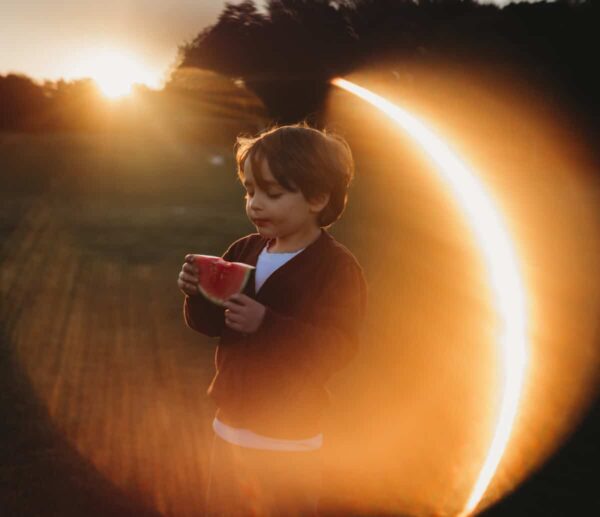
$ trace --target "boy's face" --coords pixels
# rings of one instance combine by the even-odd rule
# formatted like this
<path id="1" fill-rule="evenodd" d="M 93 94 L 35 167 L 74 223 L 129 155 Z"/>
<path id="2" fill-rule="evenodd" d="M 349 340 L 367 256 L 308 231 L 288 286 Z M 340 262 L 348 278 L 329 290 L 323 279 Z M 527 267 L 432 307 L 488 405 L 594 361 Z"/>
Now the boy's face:
<path id="1" fill-rule="evenodd" d="M 260 172 L 262 177 L 267 184 L 266 190 L 262 190 L 256 181 L 250 158 L 244 161 L 244 186 L 246 190 L 246 212 L 249 218 L 257 228 L 258 232 L 266 238 L 286 238 L 304 234 L 314 228 L 318 228 L 317 217 L 319 212 L 326 206 L 329 196 L 325 195 L 315 202 L 308 202 L 301 191 L 294 192 L 287 190 L 276 181 L 271 172 L 267 161 L 261 158 L 258 162 L 261 168 Z"/>

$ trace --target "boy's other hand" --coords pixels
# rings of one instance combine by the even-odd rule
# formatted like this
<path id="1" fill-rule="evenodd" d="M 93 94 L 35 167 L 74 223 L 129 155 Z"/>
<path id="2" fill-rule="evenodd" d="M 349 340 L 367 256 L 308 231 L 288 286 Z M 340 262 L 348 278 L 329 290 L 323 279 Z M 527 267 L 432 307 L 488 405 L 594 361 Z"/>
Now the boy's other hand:
<path id="1" fill-rule="evenodd" d="M 237 294 L 231 296 L 224 304 L 226 308 L 225 313 L 225 322 L 227 326 L 239 332 L 246 333 L 253 333 L 260 327 L 266 311 L 266 307 L 255 300 L 243 294 Z"/>
<path id="2" fill-rule="evenodd" d="M 185 294 L 189 296 L 194 296 L 200 293 L 198 285 L 198 270 L 194 263 L 193 255 L 186 255 L 184 263 L 178 277 L 177 284 L 180 290 Z"/>

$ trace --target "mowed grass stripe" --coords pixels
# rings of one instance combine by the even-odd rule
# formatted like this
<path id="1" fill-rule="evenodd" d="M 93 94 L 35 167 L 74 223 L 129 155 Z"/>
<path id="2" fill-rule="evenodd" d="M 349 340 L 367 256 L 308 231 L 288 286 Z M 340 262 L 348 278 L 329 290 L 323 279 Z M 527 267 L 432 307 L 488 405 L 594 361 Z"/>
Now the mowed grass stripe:
<path id="1" fill-rule="evenodd" d="M 13 236 L 18 234 L 22 237 L 20 242 L 9 243 L 5 246 L 10 250 L 1 264 L 2 276 L 2 323 L 6 333 L 10 336 L 13 328 L 25 307 L 36 297 L 39 285 L 47 273 L 47 260 L 51 251 L 50 247 L 55 240 L 58 231 L 55 223 L 52 219 L 50 209 L 47 203 L 41 200 L 33 205 Z"/>
<path id="2" fill-rule="evenodd" d="M 199 411 L 199 400 L 204 394 L 204 388 L 193 376 L 193 370 L 188 369 L 182 382 L 178 382 L 177 363 L 184 350 L 172 336 L 177 333 L 171 325 L 183 326 L 180 320 L 154 326 L 148 322 L 159 321 L 165 310 L 159 293 L 147 294 L 147 280 L 133 271 L 139 267 L 82 254 L 72 249 L 64 233 L 58 232 L 51 242 L 39 247 L 38 252 L 47 269 L 42 277 L 39 296 L 20 321 L 19 357 L 28 365 L 27 369 L 38 393 L 44 397 L 53 418 L 72 443 L 117 485 L 129 491 L 141 491 L 164 511 L 175 504 L 176 514 L 187 515 L 201 503 L 199 492 L 193 488 L 202 484 L 206 454 L 190 454 L 189 443 L 206 444 L 206 411 Z M 39 311 L 43 316 L 30 325 L 32 315 Z M 158 339 L 158 329 L 162 329 L 166 338 Z M 62 278 L 64 284 L 58 285 L 56 278 Z M 53 306 L 52 312 L 42 308 Z M 196 393 L 185 386 L 194 386 Z"/>

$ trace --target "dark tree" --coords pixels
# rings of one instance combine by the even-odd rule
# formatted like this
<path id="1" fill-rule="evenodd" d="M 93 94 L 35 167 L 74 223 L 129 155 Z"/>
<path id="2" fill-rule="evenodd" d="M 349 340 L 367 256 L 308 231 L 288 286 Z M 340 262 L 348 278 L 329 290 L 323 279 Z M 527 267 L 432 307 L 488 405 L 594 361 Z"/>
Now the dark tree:
<path id="1" fill-rule="evenodd" d="M 13 74 L 5 76 L 0 76 L 0 106 L 2 107 L 0 121 L 0 130 L 17 130 L 34 129 L 38 126 L 39 118 L 39 114 L 45 112 L 49 105 L 50 101 L 44 94 L 42 88 L 26 76 Z"/>
<path id="2" fill-rule="evenodd" d="M 243 79 L 248 87 L 258 95 L 273 117 L 281 121 L 295 120 L 319 111 L 332 77 L 344 74 L 356 67 L 391 55 L 401 64 L 403 58 L 435 59 L 447 62 L 470 63 L 488 67 L 505 66 L 542 84 L 552 83 L 563 93 L 590 105 L 597 99 L 598 84 L 594 68 L 595 50 L 600 44 L 597 28 L 599 18 L 598 1 L 561 0 L 554 2 L 508 4 L 502 9 L 493 5 L 480 5 L 474 0 L 273 0 L 267 2 L 265 15 L 258 11 L 253 1 L 247 0 L 237 5 L 228 3 L 216 24 L 203 30 L 194 41 L 180 48 L 182 66 L 206 68 L 228 76 Z"/>
<path id="3" fill-rule="evenodd" d="M 311 113 L 318 114 L 327 92 L 329 79 L 350 70 L 358 53 L 358 42 L 353 29 L 344 13 L 329 0 L 270 0 L 267 4 L 267 12 L 264 16 L 258 11 L 253 1 L 247 0 L 238 5 L 228 3 L 215 25 L 202 31 L 194 41 L 180 48 L 182 67 L 194 67 L 207 68 L 231 77 L 242 79 L 248 88 L 260 98 L 273 118 L 281 122 L 295 121 Z"/>

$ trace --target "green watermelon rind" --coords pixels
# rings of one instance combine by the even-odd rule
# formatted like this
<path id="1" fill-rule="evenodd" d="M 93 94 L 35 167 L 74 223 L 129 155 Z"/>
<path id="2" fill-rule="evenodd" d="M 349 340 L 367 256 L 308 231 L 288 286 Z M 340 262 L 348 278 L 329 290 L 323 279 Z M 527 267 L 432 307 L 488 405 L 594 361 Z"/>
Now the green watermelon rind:
<path id="1" fill-rule="evenodd" d="M 238 293 L 243 291 L 249 279 L 251 272 L 255 267 L 244 263 L 234 262 L 230 263 L 244 268 L 245 272 L 244 276 L 240 285 Z M 219 306 L 224 307 L 224 303 L 226 299 L 219 298 L 214 296 L 204 289 L 199 282 L 197 285 L 200 292 L 204 297 L 213 303 Z"/>

